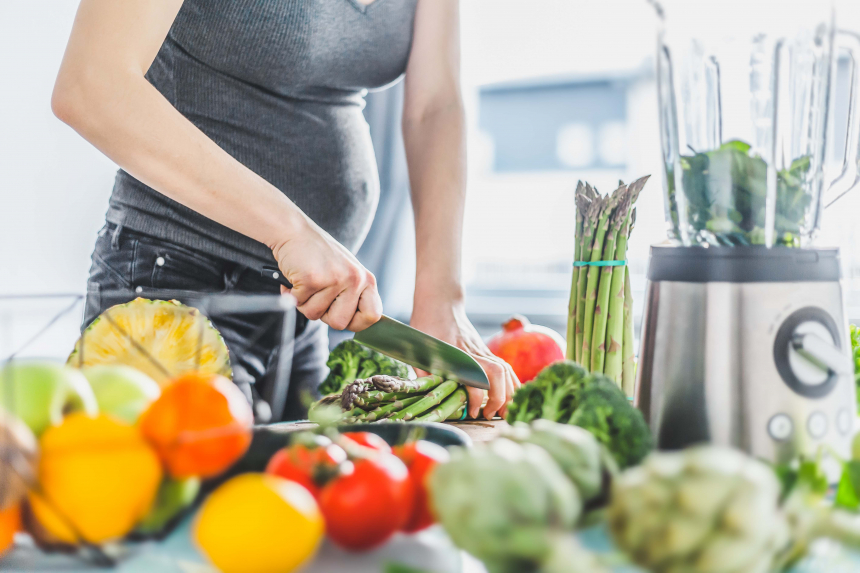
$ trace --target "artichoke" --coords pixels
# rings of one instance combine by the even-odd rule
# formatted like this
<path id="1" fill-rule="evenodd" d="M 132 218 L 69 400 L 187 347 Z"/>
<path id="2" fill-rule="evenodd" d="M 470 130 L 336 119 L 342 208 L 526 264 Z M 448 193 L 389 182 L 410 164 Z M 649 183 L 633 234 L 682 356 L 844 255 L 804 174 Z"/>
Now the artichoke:
<path id="1" fill-rule="evenodd" d="M 573 482 L 586 506 L 594 506 L 605 500 L 610 480 L 618 471 L 615 461 L 603 445 L 589 432 L 579 427 L 556 423 L 548 420 L 538 419 L 527 425 L 517 422 L 505 432 L 506 437 L 520 443 L 528 443 L 536 445 L 546 450 L 569 479 Z"/>
<path id="2" fill-rule="evenodd" d="M 470 449 L 452 448 L 451 461 L 438 466 L 429 478 L 429 490 L 433 509 L 441 524 L 456 545 L 482 560 L 491 573 L 538 571 L 544 563 L 551 562 L 559 549 L 570 543 L 567 532 L 572 529 L 580 515 L 582 502 L 576 489 L 546 451 L 532 444 L 519 444 L 503 437 L 488 444 L 479 444 Z"/>
<path id="3" fill-rule="evenodd" d="M 737 451 L 710 446 L 700 446 L 676 453 L 659 453 L 649 456 L 642 465 L 624 472 L 613 483 L 607 518 L 614 540 L 637 564 L 655 573 L 765 573 L 774 570 L 791 541 L 789 522 L 780 506 L 781 486 L 771 468 Z"/>

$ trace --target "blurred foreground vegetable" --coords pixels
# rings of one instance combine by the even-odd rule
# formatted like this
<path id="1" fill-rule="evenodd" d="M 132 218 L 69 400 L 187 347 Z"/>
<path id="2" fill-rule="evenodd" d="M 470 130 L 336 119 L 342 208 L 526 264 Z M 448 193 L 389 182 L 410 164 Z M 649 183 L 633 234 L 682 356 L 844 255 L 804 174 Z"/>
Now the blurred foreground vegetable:
<path id="1" fill-rule="evenodd" d="M 804 555 L 810 543 L 816 539 L 826 537 L 856 545 L 860 542 L 860 524 L 855 517 L 832 508 L 823 502 L 821 496 L 809 490 L 809 481 L 802 480 L 782 502 L 780 482 L 770 467 L 737 451 L 711 446 L 700 446 L 679 452 L 653 454 L 640 466 L 626 471 L 614 481 L 608 515 L 609 526 L 616 543 L 639 565 L 655 573 L 683 571 L 690 573 L 722 572 L 727 573 L 765 573 L 782 570 Z"/>
<path id="2" fill-rule="evenodd" d="M 405 378 L 409 375 L 407 365 L 368 348 L 351 339 L 343 342 L 334 348 L 330 354 L 327 362 L 330 372 L 319 388 L 320 392 L 324 395 L 335 394 L 340 392 L 349 384 L 358 379 L 365 379 L 375 375 L 387 375 Z"/>
<path id="3" fill-rule="evenodd" d="M 625 467 L 636 464 L 647 455 L 652 446 L 651 434 L 640 412 L 630 404 L 621 390 L 605 376 L 587 373 L 585 369 L 569 360 L 549 365 L 530 383 L 518 389 L 508 410 L 507 422 L 528 422 L 540 418 L 557 422 L 578 425 L 592 432 L 598 440 L 608 448 L 620 466 Z"/>
<path id="4" fill-rule="evenodd" d="M 545 420 L 535 420 L 530 426 L 518 422 L 505 433 L 505 437 L 520 443 L 529 443 L 540 447 L 547 451 L 560 468 L 576 487 L 586 507 L 593 507 L 608 499 L 608 487 L 613 476 L 617 475 L 618 469 L 613 458 L 591 433 L 578 427 L 559 424 Z"/>
<path id="5" fill-rule="evenodd" d="M 439 520 L 455 544 L 483 561 L 490 573 L 534 571 L 554 553 L 565 538 L 565 532 L 572 529 L 581 514 L 582 502 L 578 492 L 546 451 L 532 444 L 521 445 L 506 439 L 498 439 L 488 444 L 478 444 L 470 450 L 453 448 L 450 462 L 437 468 L 429 478 L 433 508 Z"/>
<path id="6" fill-rule="evenodd" d="M 857 392 L 857 400 L 858 410 L 860 410 L 860 328 L 852 324 L 849 326 L 852 349 L 852 353 L 854 364 L 856 392 Z"/>
<path id="7" fill-rule="evenodd" d="M 428 480 L 432 506 L 440 522 L 456 545 L 482 560 L 490 573 L 579 573 L 598 573 L 606 570 L 595 556 L 580 547 L 571 532 L 582 520 L 583 510 L 594 509 L 605 503 L 610 482 L 617 471 L 615 464 L 595 438 L 583 429 L 538 419 L 532 425 L 516 424 L 504 436 L 486 444 L 479 444 L 470 449 L 453 448 L 450 462 L 437 468 Z"/>

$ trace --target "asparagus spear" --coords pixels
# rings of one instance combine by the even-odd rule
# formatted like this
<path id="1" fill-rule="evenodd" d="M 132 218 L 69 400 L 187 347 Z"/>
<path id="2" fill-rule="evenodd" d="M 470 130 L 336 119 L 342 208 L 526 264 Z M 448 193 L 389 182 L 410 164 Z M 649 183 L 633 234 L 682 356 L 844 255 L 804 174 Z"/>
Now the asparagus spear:
<path id="1" fill-rule="evenodd" d="M 419 395 L 415 395 L 408 398 L 400 399 L 390 403 L 382 405 L 380 407 L 365 413 L 358 417 L 358 421 L 367 422 L 371 422 L 383 419 L 393 413 L 401 410 L 421 400 L 425 396 Z"/>
<path id="2" fill-rule="evenodd" d="M 425 393 L 443 382 L 443 379 L 439 376 L 431 375 L 413 380 L 409 380 L 392 376 L 382 375 L 375 375 L 368 379 L 375 389 L 385 392 L 395 393 Z"/>
<path id="3" fill-rule="evenodd" d="M 597 290 L 600 271 L 599 267 L 590 266 L 587 275 L 586 289 L 584 301 L 584 317 L 582 323 L 582 352 L 579 362 L 586 368 L 590 367 L 591 351 L 591 340 L 594 317 L 594 311 L 597 300 Z M 625 188 L 620 188 L 609 197 L 600 213 L 591 249 L 590 262 L 596 262 L 600 260 L 603 253 L 604 240 L 608 226 L 609 218 L 619 199 L 619 193 Z"/>
<path id="4" fill-rule="evenodd" d="M 635 389 L 636 365 L 634 361 L 634 336 L 633 305 L 632 292 L 630 280 L 629 268 L 625 266 L 624 303 L 624 315 L 623 332 L 622 355 L 623 359 L 622 368 L 622 389 L 627 396 L 633 396 Z"/>
<path id="5" fill-rule="evenodd" d="M 575 266 L 573 268 L 569 306 L 567 329 L 567 358 L 571 360 L 575 360 L 575 341 L 576 311 L 578 295 L 577 285 L 581 267 Z M 579 180 L 575 194 L 576 212 L 576 222 L 574 246 L 574 262 L 580 261 L 582 248 L 581 244 L 585 215 L 591 200 L 585 195 L 584 186 Z"/>
<path id="6" fill-rule="evenodd" d="M 590 370 L 594 372 L 603 373 L 606 347 L 605 342 L 609 310 L 610 297 L 612 286 L 613 269 L 622 267 L 603 266 L 599 268 L 599 285 L 597 291 L 597 299 L 594 310 L 591 343 Z M 621 227 L 628 219 L 627 215 L 629 211 L 629 196 L 625 188 L 620 189 L 624 189 L 620 203 L 612 216 L 609 230 L 607 234 L 601 260 L 606 261 L 616 260 L 617 247 L 620 239 L 623 239 L 623 252 L 626 252 L 626 228 Z"/>
<path id="7" fill-rule="evenodd" d="M 465 388 L 461 387 L 456 390 L 437 406 L 428 412 L 415 418 L 415 422 L 440 422 L 445 420 L 460 408 L 465 406 L 467 399 L 467 394 Z"/>
<path id="8" fill-rule="evenodd" d="M 468 399 L 467 402 L 460 406 L 458 408 L 455 412 L 448 416 L 447 420 L 454 421 L 458 421 L 464 419 L 464 414 L 468 405 Z"/>
<path id="9" fill-rule="evenodd" d="M 604 373 L 620 387 L 622 382 L 622 354 L 624 309 L 626 304 L 624 288 L 626 269 L 626 265 L 612 268 L 610 283 L 610 300 L 604 346 L 606 356 L 604 368 Z M 620 232 L 617 240 L 615 260 L 626 260 L 627 244 L 632 224 L 632 218 Z"/>
<path id="10" fill-rule="evenodd" d="M 452 380 L 447 380 L 429 392 L 419 401 L 391 415 L 388 419 L 395 420 L 409 421 L 426 412 L 441 402 L 459 387 L 459 383 Z"/>
<path id="11" fill-rule="evenodd" d="M 353 404 L 361 407 L 372 407 L 379 404 L 406 398 L 414 394 L 415 393 L 399 392 L 387 392 L 376 390 L 374 391 L 366 391 L 356 395 L 353 401 Z"/>
<path id="12" fill-rule="evenodd" d="M 580 250 L 582 260 L 590 260 L 591 247 L 593 242 L 593 236 L 596 229 L 599 214 L 604 206 L 606 199 L 596 195 L 591 186 L 586 183 L 586 195 L 595 195 L 584 216 L 583 231 Z M 574 358 L 575 362 L 581 362 L 583 338 L 583 325 L 585 313 L 585 298 L 587 282 L 588 267 L 582 267 L 578 276 L 577 292 L 576 321 L 574 330 L 575 338 Z"/>

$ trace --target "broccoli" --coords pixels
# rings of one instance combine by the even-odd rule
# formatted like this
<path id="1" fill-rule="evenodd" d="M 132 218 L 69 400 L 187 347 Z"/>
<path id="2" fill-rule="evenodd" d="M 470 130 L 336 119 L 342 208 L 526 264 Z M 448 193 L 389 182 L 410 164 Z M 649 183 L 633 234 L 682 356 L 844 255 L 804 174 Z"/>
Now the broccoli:
<path id="1" fill-rule="evenodd" d="M 516 392 L 508 409 L 507 422 L 513 423 L 518 421 L 528 423 L 537 418 L 543 418 L 558 422 L 567 422 L 578 404 L 577 393 L 587 381 L 588 375 L 586 370 L 572 361 L 560 361 L 547 366 L 530 382 L 524 385 Z"/>
<path id="2" fill-rule="evenodd" d="M 408 369 L 405 364 L 365 347 L 351 339 L 339 344 L 330 354 L 327 362 L 330 372 L 319 388 L 320 392 L 324 395 L 340 393 L 344 387 L 357 379 L 365 379 L 378 374 L 394 376 L 404 378 L 408 377 Z"/>
<path id="3" fill-rule="evenodd" d="M 652 438 L 648 427 L 640 411 L 632 405 L 614 382 L 601 375 L 591 375 L 591 381 L 578 393 L 578 405 L 570 418 L 569 423 L 586 429 L 610 450 L 620 467 L 625 468 L 639 463 L 652 449 Z"/>

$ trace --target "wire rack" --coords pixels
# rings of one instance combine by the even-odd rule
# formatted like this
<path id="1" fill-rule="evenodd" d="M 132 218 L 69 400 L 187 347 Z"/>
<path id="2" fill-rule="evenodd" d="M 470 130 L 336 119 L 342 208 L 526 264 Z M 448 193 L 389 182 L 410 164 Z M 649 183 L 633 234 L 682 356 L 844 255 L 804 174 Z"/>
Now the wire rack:
<path id="1" fill-rule="evenodd" d="M 194 363 L 199 367 L 207 327 L 210 322 L 217 327 L 220 318 L 232 315 L 250 315 L 254 318 L 253 327 L 244 339 L 228 344 L 230 364 L 254 347 L 265 336 L 279 341 L 277 360 L 270 369 L 275 370 L 261 396 L 269 407 L 270 421 L 280 420 L 285 408 L 292 365 L 295 325 L 295 302 L 291 296 L 267 295 L 205 294 L 160 290 L 156 293 L 121 291 L 101 294 L 113 304 L 122 304 L 138 298 L 153 300 L 176 300 L 199 311 L 207 320 L 199 320 Z M 43 295 L 0 295 L 0 390 L 3 394 L 3 403 L 11 412 L 15 410 L 16 391 L 13 379 L 15 368 L 4 368 L 15 360 L 44 359 L 65 363 L 77 340 L 81 338 L 80 350 L 71 365 L 76 361 L 82 365 L 86 359 L 85 331 L 80 330 L 86 302 L 86 296 L 75 294 L 47 294 Z M 180 374 L 161 362 L 113 317 L 116 306 L 111 306 L 99 316 L 142 357 L 167 378 Z M 3 431 L 0 435 L 0 469 L 17 472 L 26 483 L 35 483 L 35 476 L 28 475 L 30 465 L 17 448 L 11 447 L 12 437 Z M 78 556 L 94 565 L 109 566 L 115 564 L 119 554 L 116 543 L 110 548 L 83 543 L 77 549 Z M 0 499 L 3 498 L 8 480 L 0 479 Z M 64 519 L 68 527 L 74 531 L 72 520 Z M 271 331 L 280 327 L 280 333 Z"/>

